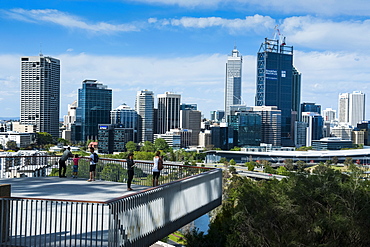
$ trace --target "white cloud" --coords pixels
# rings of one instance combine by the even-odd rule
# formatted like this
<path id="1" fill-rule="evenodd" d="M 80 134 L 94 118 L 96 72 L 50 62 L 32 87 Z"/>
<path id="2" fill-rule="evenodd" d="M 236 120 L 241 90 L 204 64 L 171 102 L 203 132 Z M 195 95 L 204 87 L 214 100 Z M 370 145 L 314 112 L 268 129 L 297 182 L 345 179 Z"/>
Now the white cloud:
<path id="1" fill-rule="evenodd" d="M 257 0 L 131 0 L 131 2 L 139 2 L 147 4 L 161 5 L 172 5 L 189 8 L 193 8 L 197 7 L 217 9 L 236 9 L 240 10 L 247 9 L 252 9 L 257 12 L 261 12 L 265 11 L 278 13 L 293 14 L 307 14 L 329 16 L 339 15 L 354 16 L 369 16 L 370 10 L 370 2 L 365 0 L 340 1 L 336 0 L 328 0 L 324 1 L 320 0 L 294 0 L 296 1 L 288 0 L 263 0 L 265 1 Z"/>
<path id="2" fill-rule="evenodd" d="M 238 18 L 234 19 L 227 19 L 219 17 L 203 17 L 199 18 L 189 17 L 183 17 L 179 19 L 164 19 L 160 20 L 152 18 L 147 21 L 150 23 L 154 23 L 158 25 L 167 26 L 167 25 L 174 26 L 179 26 L 187 28 L 200 28 L 221 27 L 236 31 L 241 29 L 248 30 L 261 31 L 261 29 L 265 30 L 275 26 L 275 22 L 273 18 L 266 16 L 262 16 L 257 14 L 253 16 L 247 16 L 243 19 Z"/>
<path id="3" fill-rule="evenodd" d="M 330 20 L 326 20 L 309 16 L 302 16 L 300 17 L 292 17 L 284 19 L 280 27 L 283 33 L 287 38 L 290 44 L 296 44 L 302 47 L 311 48 L 317 50 L 328 50 L 361 51 L 368 50 L 368 42 L 370 38 L 370 20 L 357 21 L 351 20 L 336 22 Z"/>
<path id="4" fill-rule="evenodd" d="M 138 31 L 141 29 L 139 27 L 133 24 L 112 24 L 105 22 L 91 23 L 85 22 L 82 18 L 54 9 L 37 9 L 29 10 L 18 8 L 7 11 L 3 11 L 4 14 L 10 18 L 22 21 L 26 21 L 31 22 L 38 23 L 42 22 L 47 23 L 51 23 L 62 26 L 68 28 L 85 30 L 90 32 L 103 33 L 126 32 L 134 31 Z"/>

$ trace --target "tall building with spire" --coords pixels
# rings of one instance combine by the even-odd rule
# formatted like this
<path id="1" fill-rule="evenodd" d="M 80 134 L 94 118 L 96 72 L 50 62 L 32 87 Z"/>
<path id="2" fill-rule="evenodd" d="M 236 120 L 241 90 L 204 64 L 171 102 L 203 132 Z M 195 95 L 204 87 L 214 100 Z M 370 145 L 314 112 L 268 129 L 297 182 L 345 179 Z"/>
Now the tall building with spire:
<path id="1" fill-rule="evenodd" d="M 59 122 L 60 100 L 60 60 L 40 54 L 39 56 L 29 56 L 21 57 L 21 74 L 20 78 L 21 82 L 21 113 L 20 120 L 21 124 L 36 125 L 36 132 L 47 132 L 57 139 L 59 136 Z"/>
<path id="2" fill-rule="evenodd" d="M 241 105 L 241 94 L 242 88 L 241 84 L 242 74 L 242 58 L 235 46 L 231 53 L 231 54 L 228 58 L 226 65 L 226 69 L 225 92 L 225 120 L 231 113 L 230 106 L 237 105 Z"/>
<path id="3" fill-rule="evenodd" d="M 257 55 L 257 81 L 255 103 L 256 106 L 277 106 L 280 111 L 281 109 L 281 140 L 283 146 L 294 146 L 294 134 L 293 127 L 297 117 L 297 114 L 300 108 L 301 82 L 301 74 L 293 67 L 293 47 L 285 45 L 285 42 L 279 43 L 279 40 L 271 39 L 266 38 L 264 43 L 262 43 Z"/>

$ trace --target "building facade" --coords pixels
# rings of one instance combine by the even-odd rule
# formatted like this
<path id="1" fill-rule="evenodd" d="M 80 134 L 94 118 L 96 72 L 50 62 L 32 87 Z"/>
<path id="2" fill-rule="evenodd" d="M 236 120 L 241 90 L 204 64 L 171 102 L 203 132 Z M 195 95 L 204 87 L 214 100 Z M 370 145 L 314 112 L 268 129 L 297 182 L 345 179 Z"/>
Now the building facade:
<path id="1" fill-rule="evenodd" d="M 324 121 L 334 121 L 336 118 L 336 110 L 334 110 L 331 108 L 325 108 L 327 109 L 323 110 L 322 117 L 323 115 Z"/>
<path id="2" fill-rule="evenodd" d="M 180 127 L 180 107 L 181 95 L 169 92 L 165 92 L 165 94 L 159 94 L 158 97 L 158 132 L 159 134 L 163 134 L 170 130 L 171 129 L 175 129 Z"/>
<path id="3" fill-rule="evenodd" d="M 240 112 L 234 115 L 228 116 L 228 121 L 229 126 L 233 128 L 236 132 L 237 140 L 237 146 L 240 147 L 252 146 L 256 146 L 260 145 L 262 138 L 262 118 L 260 114 L 250 111 L 248 112 Z"/>
<path id="4" fill-rule="evenodd" d="M 353 126 L 355 126 L 362 121 L 365 120 L 365 94 L 359 91 L 355 91 L 349 95 L 349 123 Z"/>
<path id="5" fill-rule="evenodd" d="M 286 46 L 285 43 L 279 44 L 279 40 L 272 40 L 266 38 L 264 43 L 261 46 L 257 55 L 257 81 L 255 103 L 256 106 L 277 106 L 280 111 L 281 109 L 281 130 L 282 146 L 293 146 L 293 124 L 295 120 L 297 112 L 299 109 L 300 90 L 301 80 L 300 82 L 301 75 L 293 66 L 293 46 Z"/>
<path id="6" fill-rule="evenodd" d="M 260 115 L 261 115 L 261 142 L 263 143 L 270 144 L 273 146 L 281 146 L 281 110 L 277 109 L 277 107 L 275 106 L 255 106 L 252 111 Z"/>
<path id="7" fill-rule="evenodd" d="M 136 111 L 125 104 L 123 104 L 112 110 L 110 114 L 111 120 L 111 124 L 119 124 L 125 127 L 126 128 L 130 128 L 134 130 L 133 133 L 132 139 L 136 144 L 138 140 L 138 138 L 137 140 L 138 130 L 138 125 L 139 127 L 138 120 L 138 115 Z"/>
<path id="8" fill-rule="evenodd" d="M 40 56 L 31 56 L 21 57 L 21 74 L 20 78 L 21 82 L 21 103 L 20 101 L 21 109 L 20 108 L 21 115 L 20 120 L 21 124 L 35 125 L 37 132 L 47 132 L 57 139 L 59 136 L 59 122 L 60 100 L 60 62 L 58 59 L 50 57 L 44 57 L 41 53 Z"/>
<path id="9" fill-rule="evenodd" d="M 231 53 L 231 54 L 228 58 L 226 65 L 226 70 L 225 93 L 225 118 L 230 115 L 230 106 L 235 105 L 241 105 L 241 93 L 242 85 L 241 87 L 242 73 L 242 58 L 235 46 Z"/>
<path id="10" fill-rule="evenodd" d="M 140 91 L 138 91 L 136 98 L 135 105 L 135 109 L 138 115 L 139 130 L 138 133 L 138 140 L 139 142 L 143 142 L 148 141 L 153 142 L 154 138 L 154 95 L 152 91 L 144 90 Z"/>
<path id="11" fill-rule="evenodd" d="M 180 111 L 180 125 L 182 129 L 187 129 L 192 130 L 192 137 L 190 142 L 190 146 L 198 146 L 199 142 L 199 134 L 201 130 L 201 112 L 196 110 L 186 110 L 186 109 Z"/>
<path id="12" fill-rule="evenodd" d="M 98 131 L 98 149 L 100 153 L 104 153 L 109 154 L 116 152 L 122 152 L 126 151 L 126 143 L 133 140 L 133 136 L 134 128 L 127 128 L 123 126 L 125 125 L 119 124 L 99 124 Z"/>
<path id="13" fill-rule="evenodd" d="M 75 131 L 77 141 L 95 140 L 98 139 L 98 124 L 110 124 L 110 112 L 112 109 L 112 89 L 108 89 L 107 86 L 100 83 L 96 80 L 84 80 L 82 83 L 82 88 L 78 90 L 78 105 L 76 118 L 76 122 L 80 129 L 80 135 L 78 135 L 78 129 L 73 130 Z"/>

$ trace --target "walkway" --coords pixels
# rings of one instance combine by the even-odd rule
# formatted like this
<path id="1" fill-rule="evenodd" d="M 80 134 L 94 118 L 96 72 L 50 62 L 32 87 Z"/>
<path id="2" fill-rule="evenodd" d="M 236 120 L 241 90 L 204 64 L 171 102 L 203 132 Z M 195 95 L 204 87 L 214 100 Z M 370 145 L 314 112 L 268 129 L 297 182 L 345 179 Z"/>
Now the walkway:
<path id="1" fill-rule="evenodd" d="M 127 191 L 127 187 L 125 183 L 112 182 L 106 181 L 98 181 L 88 182 L 84 179 L 61 178 L 57 177 L 25 177 L 23 178 L 12 178 L 0 179 L 0 184 L 11 184 L 11 196 L 14 197 L 39 198 L 50 199 L 73 200 L 90 201 L 99 201 L 103 202 L 112 199 L 136 193 L 148 188 L 150 187 L 132 184 L 133 191 Z"/>

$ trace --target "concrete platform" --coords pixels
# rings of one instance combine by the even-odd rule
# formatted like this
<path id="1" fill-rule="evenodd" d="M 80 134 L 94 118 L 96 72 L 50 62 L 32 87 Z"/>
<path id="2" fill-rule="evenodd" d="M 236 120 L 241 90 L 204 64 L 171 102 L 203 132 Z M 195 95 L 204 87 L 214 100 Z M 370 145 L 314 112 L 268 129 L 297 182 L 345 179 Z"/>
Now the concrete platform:
<path id="1" fill-rule="evenodd" d="M 87 182 L 86 179 L 61 178 L 57 177 L 25 177 L 23 178 L 10 178 L 0 179 L 0 184 L 11 184 L 11 196 L 14 197 L 35 198 L 50 199 L 73 200 L 86 201 L 91 201 L 104 202 L 119 197 L 136 193 L 151 187 L 135 185 L 134 183 L 131 187 L 135 190 L 131 191 L 127 191 L 127 185 L 123 183 L 104 181 L 99 181 Z"/>

